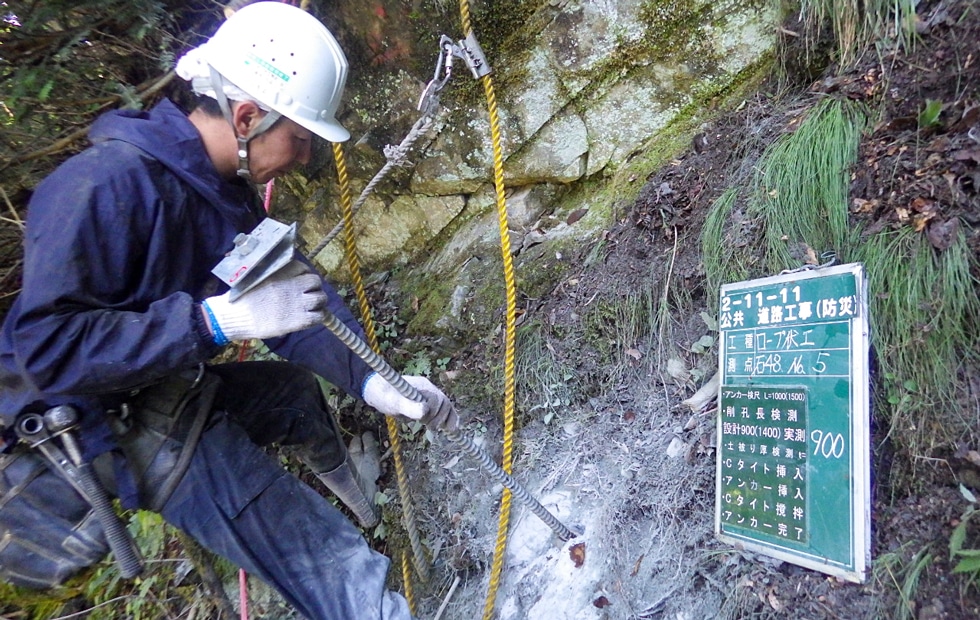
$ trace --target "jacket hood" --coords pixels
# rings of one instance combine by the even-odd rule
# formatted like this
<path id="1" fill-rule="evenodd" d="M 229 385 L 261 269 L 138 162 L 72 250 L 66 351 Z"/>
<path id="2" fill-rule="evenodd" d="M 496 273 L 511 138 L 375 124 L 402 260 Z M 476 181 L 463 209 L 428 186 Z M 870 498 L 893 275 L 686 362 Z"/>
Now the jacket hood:
<path id="1" fill-rule="evenodd" d="M 89 137 L 93 143 L 118 140 L 128 143 L 144 151 L 160 162 L 199 193 L 209 202 L 236 219 L 240 214 L 243 183 L 237 179 L 229 181 L 222 178 L 208 156 L 199 132 L 181 109 L 169 100 L 165 99 L 150 110 L 118 110 L 107 113 L 98 118 L 90 130 Z"/>

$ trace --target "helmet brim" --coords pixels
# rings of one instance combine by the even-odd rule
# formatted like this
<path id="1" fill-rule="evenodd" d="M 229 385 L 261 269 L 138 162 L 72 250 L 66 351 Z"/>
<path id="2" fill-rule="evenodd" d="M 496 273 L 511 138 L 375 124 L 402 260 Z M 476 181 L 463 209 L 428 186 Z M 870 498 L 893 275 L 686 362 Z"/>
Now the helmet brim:
<path id="1" fill-rule="evenodd" d="M 302 118 L 291 117 L 291 119 L 299 125 L 307 129 L 328 141 L 338 143 L 345 142 L 350 139 L 351 135 L 341 124 L 334 119 L 312 121 Z"/>

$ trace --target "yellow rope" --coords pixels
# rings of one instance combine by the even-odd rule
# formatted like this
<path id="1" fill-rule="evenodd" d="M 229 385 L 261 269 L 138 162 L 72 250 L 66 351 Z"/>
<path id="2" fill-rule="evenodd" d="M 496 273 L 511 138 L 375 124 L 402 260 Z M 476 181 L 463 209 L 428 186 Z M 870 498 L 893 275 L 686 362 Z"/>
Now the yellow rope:
<path id="1" fill-rule="evenodd" d="M 503 173 L 503 160 L 497 103 L 490 74 L 481 78 L 485 91 L 491 128 L 495 193 L 502 252 L 506 302 L 504 370 L 504 432 L 501 466 L 509 475 L 512 471 L 515 391 L 516 309 L 516 288 L 510 242 Z M 351 272 L 369 345 L 378 353 L 379 350 L 354 248 L 352 213 L 349 188 L 342 150 L 336 142 L 333 146 L 340 181 L 345 224 L 345 252 Z M 502 496 L 494 555 L 483 619 L 489 620 L 493 615 L 507 541 L 512 495 L 509 489 L 504 488 Z M 397 426 L 392 418 L 387 418 L 389 437 L 391 441 L 407 528 L 411 537 L 414 526 L 411 503 L 408 497 L 408 481 L 401 463 Z M 461 0 L 461 20 L 464 36 L 469 36 L 472 30 L 468 0 Z M 412 545 L 416 569 L 426 582 L 428 577 L 428 568 L 420 549 Z M 403 555 L 402 566 L 406 587 L 406 597 L 414 615 L 414 606 L 406 559 Z"/>
<path id="2" fill-rule="evenodd" d="M 376 353 L 380 352 L 373 319 L 361 276 L 354 235 L 353 213 L 349 181 L 343 149 L 340 143 L 332 143 L 341 194 L 341 207 L 344 223 L 345 255 L 351 275 L 358 301 L 360 314 L 368 344 Z M 386 416 L 387 430 L 392 450 L 400 496 L 402 500 L 403 522 L 409 535 L 415 567 L 422 581 L 428 581 L 428 568 L 415 525 L 414 510 L 410 495 L 407 474 L 402 459 L 402 454 L 396 421 L 391 416 Z M 415 613 L 415 607 L 409 575 L 406 571 L 405 580 L 406 597 L 411 613 Z"/>
<path id="3" fill-rule="evenodd" d="M 414 601 L 413 583 L 412 585 L 409 557 L 409 554 L 404 550 L 401 551 L 401 568 L 406 600 L 407 599 L 412 615 L 416 615 Z"/>
<path id="4" fill-rule="evenodd" d="M 481 77 L 486 96 L 492 137 L 494 181 L 505 285 L 506 304 L 504 370 L 504 408 L 503 415 L 504 429 L 501 467 L 510 475 L 512 467 L 515 390 L 516 293 L 513 262 L 511 253 L 503 171 L 503 159 L 497 105 L 491 74 Z M 507 541 L 512 496 L 510 490 L 505 488 L 502 495 L 495 548 L 483 618 L 489 620 L 493 615 Z M 468 0 L 461 0 L 461 22 L 464 36 L 469 36 L 472 30 Z"/>

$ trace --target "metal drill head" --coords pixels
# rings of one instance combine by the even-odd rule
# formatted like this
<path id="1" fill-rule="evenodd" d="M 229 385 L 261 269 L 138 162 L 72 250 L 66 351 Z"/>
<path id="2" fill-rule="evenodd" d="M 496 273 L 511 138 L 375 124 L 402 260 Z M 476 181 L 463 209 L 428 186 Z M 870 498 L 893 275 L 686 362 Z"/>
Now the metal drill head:
<path id="1" fill-rule="evenodd" d="M 44 414 L 44 420 L 49 431 L 53 433 L 69 429 L 76 425 L 78 421 L 78 413 L 73 407 L 66 405 L 59 405 L 47 410 Z"/>

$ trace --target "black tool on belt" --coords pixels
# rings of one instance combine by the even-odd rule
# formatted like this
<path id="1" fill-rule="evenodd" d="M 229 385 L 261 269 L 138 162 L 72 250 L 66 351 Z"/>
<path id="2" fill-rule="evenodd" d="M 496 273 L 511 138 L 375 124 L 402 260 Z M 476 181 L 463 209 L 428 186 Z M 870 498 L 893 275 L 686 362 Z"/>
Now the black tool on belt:
<path id="1" fill-rule="evenodd" d="M 19 437 L 32 447 L 38 449 L 55 468 L 64 474 L 71 483 L 91 504 L 124 578 L 133 578 L 142 572 L 143 564 L 134 541 L 113 508 L 109 496 L 89 464 L 83 461 L 80 447 L 74 433 L 79 417 L 75 408 L 67 405 L 59 405 L 47 410 L 43 415 L 38 413 L 25 413 L 18 418 L 15 429 Z"/>

